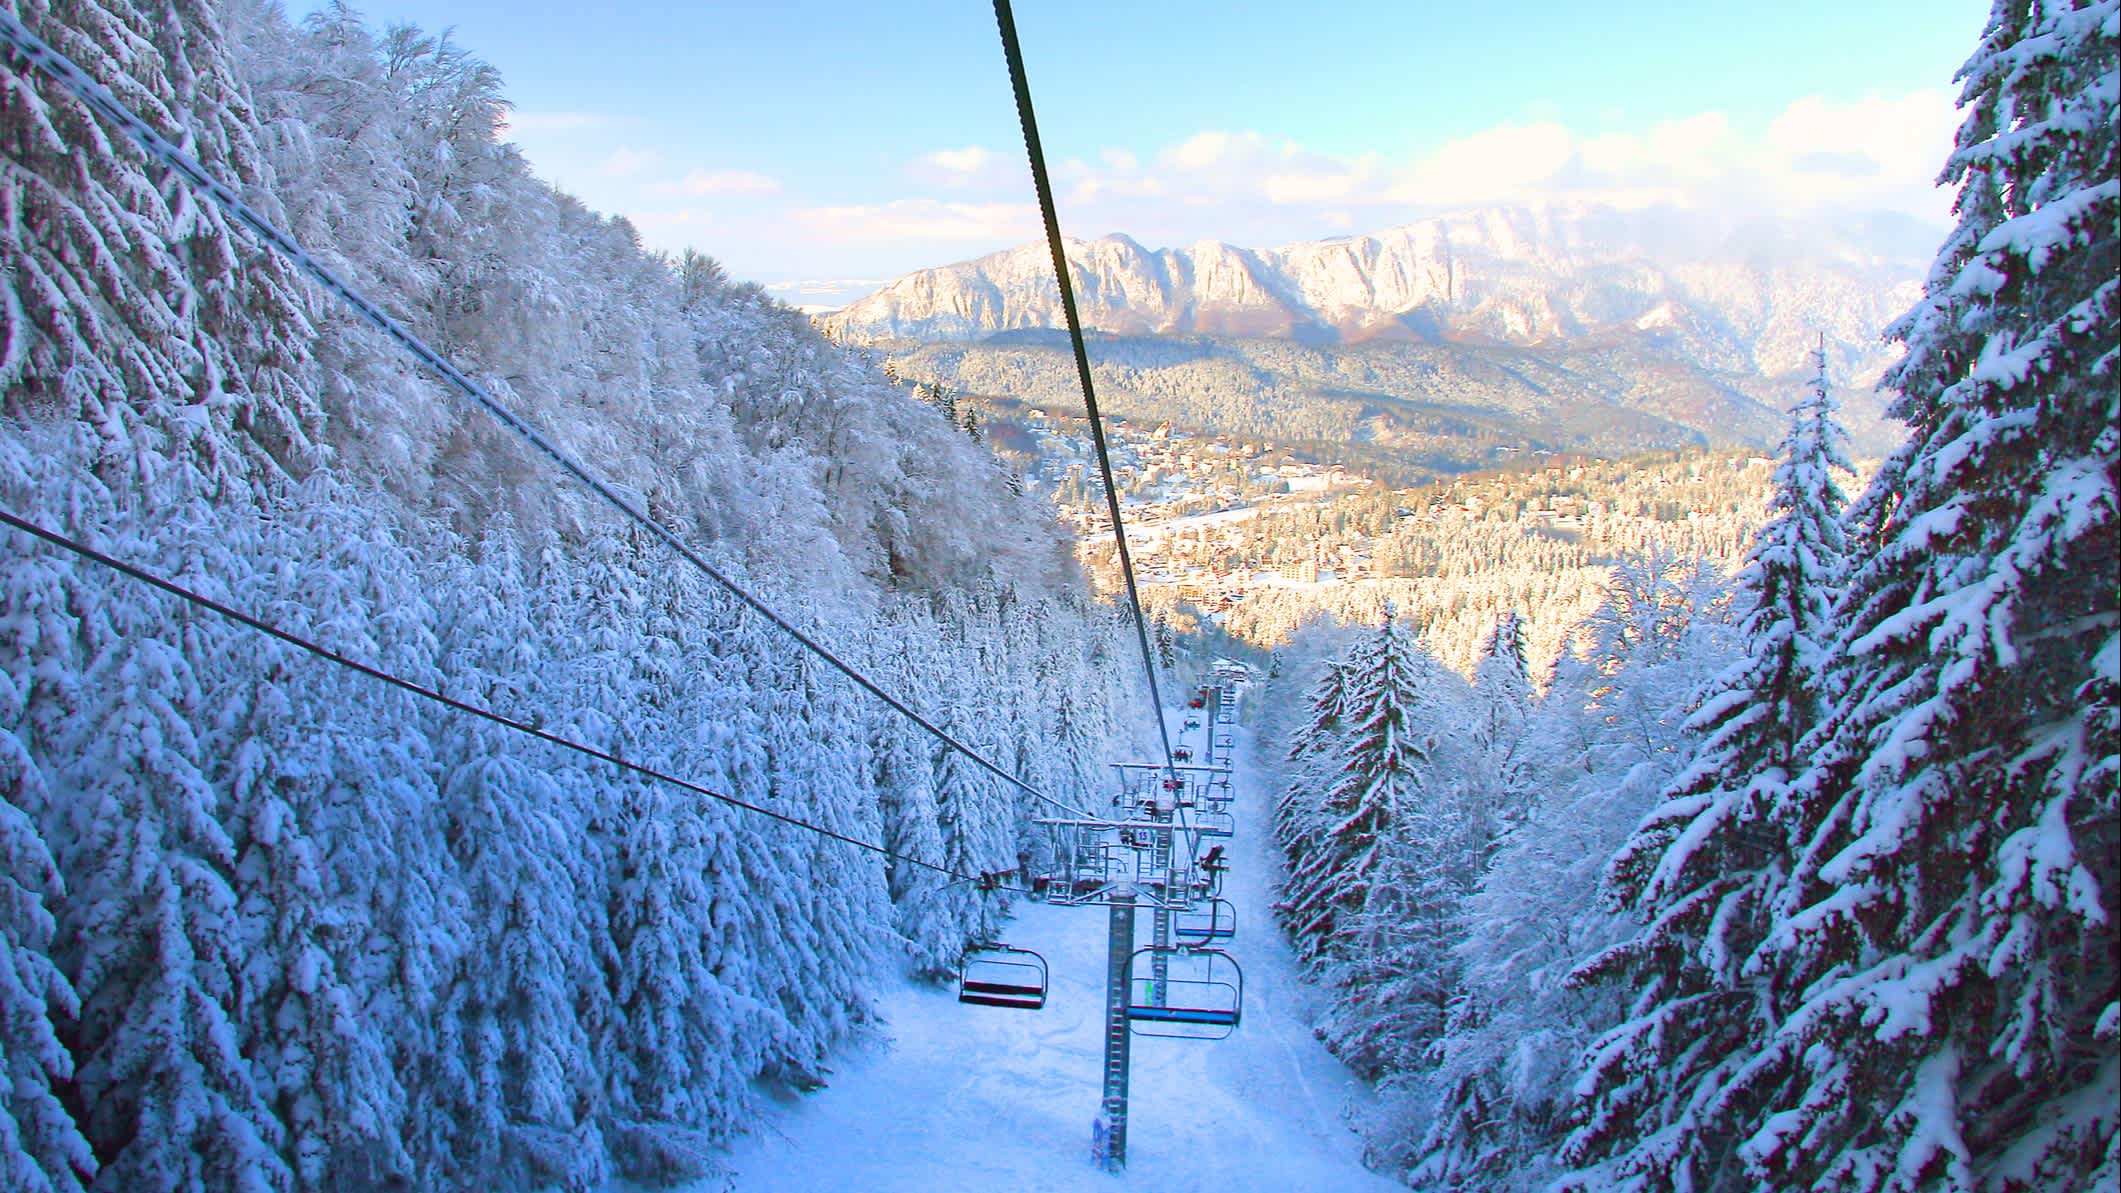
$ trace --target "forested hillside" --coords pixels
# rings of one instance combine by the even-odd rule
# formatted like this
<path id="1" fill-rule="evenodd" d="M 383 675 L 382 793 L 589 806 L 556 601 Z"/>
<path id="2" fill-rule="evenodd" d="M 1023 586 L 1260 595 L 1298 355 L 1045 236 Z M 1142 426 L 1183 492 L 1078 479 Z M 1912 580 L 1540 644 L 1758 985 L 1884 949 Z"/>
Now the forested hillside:
<path id="1" fill-rule="evenodd" d="M 1283 921 L 1332 1000 L 1319 1034 L 1387 1097 L 1370 1129 L 1372 1162 L 1422 1190 L 2115 1190 L 2121 1181 L 2121 621 L 2115 584 L 2121 487 L 2121 240 L 2121 151 L 2115 120 L 2121 4 L 2001 2 L 1963 75 L 1965 121 L 1945 176 L 1958 187 L 1958 221 L 1916 306 L 1890 330 L 1908 353 L 1887 379 L 1910 435 L 1865 487 L 1855 486 L 1825 371 L 1794 411 L 1770 485 L 1769 512 L 1735 574 L 1663 549 L 1625 560 L 1543 697 L 1533 697 L 1519 617 L 1499 616 L 1467 680 L 1445 670 L 1388 605 L 1378 626 L 1315 629 L 1291 650 L 1279 732 L 1288 760 L 1277 834 L 1289 861 Z"/>
<path id="2" fill-rule="evenodd" d="M 1541 687 L 1572 643 L 1586 636 L 1585 621 L 1601 600 L 1617 563 L 1654 551 L 1729 566 L 1741 559 L 1751 532 L 1764 520 L 1769 466 L 1754 457 L 1689 453 L 1677 458 L 1598 462 L 1487 474 L 1413 490 L 1367 487 L 1312 506 L 1264 511 L 1250 520 L 1202 529 L 1160 553 L 1138 552 L 1151 561 L 1175 556 L 1214 574 L 1258 577 L 1216 620 L 1234 638 L 1271 651 L 1284 649 L 1306 626 L 1324 616 L 1355 625 L 1377 624 L 1389 603 L 1410 626 L 1419 626 L 1428 648 L 1449 668 L 1470 676 L 1499 616 L 1516 616 L 1531 677 Z M 1144 597 L 1159 610 L 1179 605 L 1191 584 L 1157 582 L 1153 575 Z M 1104 550 L 1088 552 L 1100 576 L 1110 570 Z"/>
<path id="3" fill-rule="evenodd" d="M 1531 346 L 1403 342 L 1327 345 L 1258 339 L 1095 337 L 1089 343 L 1101 408 L 1121 418 L 1272 440 L 1321 460 L 1347 464 L 1402 485 L 1490 467 L 1501 450 L 1622 456 L 1689 447 L 1772 446 L 1780 429 L 1781 395 L 1802 381 L 1803 370 L 1771 378 L 1707 368 L 1654 343 L 1604 342 Z M 1072 416 L 1082 412 L 1070 352 L 1048 334 L 1022 331 L 971 344 L 895 342 L 885 346 L 905 377 L 943 382 L 974 395 L 1004 395 Z M 1871 401 L 1862 401 L 1861 439 L 1874 455 L 1888 450 L 1896 433 Z M 1874 353 L 1849 365 L 1875 370 Z"/>
<path id="4" fill-rule="evenodd" d="M 0 66 L 1 504 L 10 513 L 454 699 L 901 855 L 891 859 L 537 742 L 321 660 L 10 530 L 0 579 L 0 1183 L 10 1190 L 596 1188 L 615 1175 L 657 1183 L 704 1172 L 762 1094 L 821 1083 L 883 972 L 941 970 L 1001 909 L 914 860 L 960 872 L 1013 869 L 1028 802 L 818 663 L 445 387 L 50 80 L 15 58 Z M 1087 592 L 1051 516 L 964 435 L 705 257 L 671 261 L 534 177 L 498 134 L 507 106 L 496 73 L 446 38 L 330 12 L 298 24 L 262 3 L 6 0 L 5 8 L 386 310 L 723 569 L 1005 768 L 1050 791 L 1077 787 L 1117 737 L 1111 613 Z"/>

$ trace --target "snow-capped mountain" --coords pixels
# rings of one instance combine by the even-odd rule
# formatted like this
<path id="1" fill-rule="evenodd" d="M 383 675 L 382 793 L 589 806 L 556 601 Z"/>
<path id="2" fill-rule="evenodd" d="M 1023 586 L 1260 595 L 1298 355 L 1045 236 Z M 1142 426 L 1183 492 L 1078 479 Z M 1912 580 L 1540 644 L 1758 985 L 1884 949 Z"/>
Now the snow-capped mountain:
<path id="1" fill-rule="evenodd" d="M 1710 212 L 1569 205 L 1482 209 L 1423 220 L 1369 235 L 1251 249 L 1206 240 L 1185 249 L 1147 249 L 1124 234 L 1068 243 L 1082 317 L 1089 328 L 1119 335 L 1186 334 L 1344 343 L 1380 339 L 1555 347 L 1633 339 L 1657 342 L 1682 359 L 1715 370 L 1777 377 L 1801 368 L 1822 333 L 1850 374 L 1874 376 L 1886 359 L 1879 332 L 1911 303 L 1936 238 L 1908 222 L 1747 224 Z M 1046 246 L 1035 242 L 967 262 L 915 272 L 825 320 L 832 330 L 854 339 L 977 340 L 1000 331 L 1063 326 Z"/>

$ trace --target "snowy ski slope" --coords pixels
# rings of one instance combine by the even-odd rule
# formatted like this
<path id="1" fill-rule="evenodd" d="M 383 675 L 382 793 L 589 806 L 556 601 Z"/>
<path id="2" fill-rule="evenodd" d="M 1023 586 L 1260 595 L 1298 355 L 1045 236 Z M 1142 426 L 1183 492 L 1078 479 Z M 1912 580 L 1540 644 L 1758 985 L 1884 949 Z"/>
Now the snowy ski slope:
<path id="1" fill-rule="evenodd" d="M 1361 1167 L 1359 1140 L 1343 1122 L 1344 1109 L 1367 1092 L 1309 1035 L 1309 998 L 1270 914 L 1273 869 L 1268 798 L 1252 771 L 1249 733 L 1237 730 L 1237 831 L 1225 893 L 1238 907 L 1238 934 L 1228 949 L 1245 968 L 1244 1024 L 1220 1043 L 1134 1038 L 1128 1169 L 1114 1176 L 1092 1168 L 1087 1155 L 1099 1095 L 1102 995 L 1107 918 L 1103 907 L 1060 908 L 1027 902 L 1006 934 L 1007 942 L 1040 951 L 1052 965 L 1051 994 L 1045 1011 L 1025 1012 L 960 1005 L 951 991 L 907 983 L 881 999 L 887 1041 L 846 1060 L 827 1088 L 789 1104 L 732 1150 L 733 1179 L 695 1186 L 693 1193 L 726 1188 L 738 1193 L 1096 1193 L 1138 1189 L 1169 1193 L 1379 1193 L 1401 1187 Z M 1196 757 L 1204 755 L 1206 728 L 1183 734 Z"/>

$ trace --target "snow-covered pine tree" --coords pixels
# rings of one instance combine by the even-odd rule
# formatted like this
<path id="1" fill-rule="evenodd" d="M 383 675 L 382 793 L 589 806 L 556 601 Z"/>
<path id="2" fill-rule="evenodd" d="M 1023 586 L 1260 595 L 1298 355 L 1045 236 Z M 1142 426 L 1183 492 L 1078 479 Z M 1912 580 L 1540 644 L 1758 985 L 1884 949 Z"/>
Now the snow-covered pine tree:
<path id="1" fill-rule="evenodd" d="M 1604 988 L 1585 989 L 1566 980 L 1575 967 L 1629 935 L 1630 923 L 1591 899 L 1602 869 L 1685 762 L 1683 727 L 1691 695 L 1725 667 L 1728 595 L 1717 571 L 1703 562 L 1654 552 L 1624 559 L 1613 569 L 1604 601 L 1586 622 L 1590 640 L 1580 654 L 1562 658 L 1549 692 L 1527 721 L 1511 796 L 1527 813 L 1501 840 L 1462 914 L 1470 929 L 1458 945 L 1459 998 L 1452 1004 L 1436 1068 L 1390 1091 L 1369 1145 L 1378 1163 L 1399 1167 L 1415 1187 L 1507 1191 L 1543 1190 L 1559 1172 L 1555 1160 L 1582 1048 L 1623 1018 L 1625 999 Z"/>
<path id="2" fill-rule="evenodd" d="M 72 1018 L 79 1008 L 71 986 L 48 955 L 57 929 L 50 904 L 63 890 L 58 867 L 39 828 L 48 799 L 40 769 L 14 729 L 24 719 L 24 701 L 13 677 L 0 672 L 0 1080 L 0 1184 L 23 1193 L 80 1193 L 95 1168 L 95 1156 L 59 1096 L 74 1074 L 73 1059 L 55 1032 L 55 1021 Z"/>
<path id="3" fill-rule="evenodd" d="M 802 1034 L 808 1050 L 794 1078 L 805 1084 L 822 1081 L 827 1052 L 870 1015 L 863 985 L 878 959 L 877 943 L 888 939 L 888 897 L 878 856 L 808 832 L 792 832 L 784 853 L 797 871 L 790 897 L 798 902 L 802 949 L 790 982 L 802 995 L 785 999 L 790 1019 Z M 848 684 L 808 654 L 783 652 L 774 725 L 766 735 L 776 805 L 813 823 L 858 840 L 874 841 L 882 834 L 866 783 L 873 766 Z"/>
<path id="4" fill-rule="evenodd" d="M 1480 741 L 1493 753 L 1506 753 L 1518 735 L 1532 703 L 1533 691 L 1525 650 L 1524 622 L 1516 610 L 1507 610 L 1498 619 L 1482 648 L 1475 668 L 1473 681 L 1481 714 L 1478 726 Z"/>
<path id="5" fill-rule="evenodd" d="M 1791 772 L 1802 767 L 1797 745 L 1818 718 L 1833 605 L 1846 566 L 1839 475 L 1850 473 L 1821 350 L 1812 391 L 1795 409 L 1770 493 L 1771 520 L 1760 529 L 1735 593 L 1742 657 L 1704 688 L 1686 727 L 1699 736 L 1691 760 L 1607 868 L 1607 901 L 1644 924 L 1637 934 L 1584 965 L 1573 980 L 1608 983 L 1633 994 L 1632 1017 L 1597 1041 L 1583 1087 L 1588 1100 L 1567 1152 L 1579 1164 L 1599 1156 L 1602 1171 L 1657 1187 L 1721 1187 L 1739 1180 L 1725 1096 L 1732 1052 L 1764 1026 L 1754 1018 L 1773 1003 L 1760 975 L 1744 969 L 1768 928 L 1768 898 L 1788 874 L 1795 847 L 1774 815 Z"/>
<path id="6" fill-rule="evenodd" d="M 9 414 L 76 420 L 95 429 L 103 448 L 92 462 L 98 477 L 121 493 L 154 479 L 171 438 L 192 442 L 193 466 L 217 483 L 241 471 L 240 452 L 226 433 L 245 366 L 201 326 L 201 292 L 225 294 L 238 253 L 217 221 L 200 210 L 186 190 L 157 185 L 162 175 L 127 138 L 104 130 L 86 106 L 32 72 L 0 71 L 0 130 L 12 168 L 5 178 L 6 235 L 0 238 L 0 262 L 9 281 L 0 382 Z M 207 37 L 172 10 L 147 21 L 129 5 L 92 0 L 61 5 L 27 0 L 12 7 L 27 26 L 89 71 L 157 128 L 175 129 L 194 112 L 185 99 L 241 91 L 221 70 Z M 226 170 L 226 138 L 211 135 L 200 148 L 211 169 Z M 251 325 L 245 331 L 274 339 L 273 331 Z M 188 53 L 209 59 L 196 70 Z"/>
<path id="7" fill-rule="evenodd" d="M 1491 794 L 1485 802 L 1492 817 L 1491 833 L 1497 838 L 1522 820 L 1525 810 L 1522 785 L 1512 783 L 1526 720 L 1532 712 L 1534 694 L 1525 652 L 1525 631 L 1522 619 L 1514 608 L 1500 615 L 1475 664 L 1473 687 L 1475 717 L 1472 729 Z"/>
<path id="8" fill-rule="evenodd" d="M 1745 1186 L 1860 1190 L 2113 1188 L 2121 1177 L 2121 1025 L 2116 803 L 2121 622 L 2113 580 L 2121 434 L 2115 373 L 2121 327 L 2115 77 L 2121 4 L 2000 0 L 1963 75 L 1966 118 L 1945 177 L 1960 184 L 1959 220 L 1914 311 L 1894 328 L 1909 354 L 1889 378 L 1913 437 L 1883 470 L 1854 518 L 1863 540 L 1843 600 L 1830 707 L 1800 750 L 1811 762 L 1773 813 L 1799 846 L 1790 871 L 1768 892 L 1772 921 L 1748 968 L 1773 997 L 1729 1061 L 1728 1112 Z"/>
<path id="9" fill-rule="evenodd" d="M 945 857 L 929 736 L 881 704 L 873 704 L 868 717 L 874 774 L 873 781 L 882 827 L 881 843 L 896 855 L 886 861 L 887 890 L 893 906 L 893 928 L 904 942 L 907 963 L 915 975 L 935 979 L 953 971 L 963 943 L 957 933 L 947 876 L 930 869 Z M 933 642 L 930 636 L 914 633 L 898 640 L 887 674 L 895 690 L 922 707 L 929 706 L 924 668 L 913 659 L 914 644 Z M 933 625 L 924 619 L 911 621 L 905 628 Z"/>
<path id="10" fill-rule="evenodd" d="M 1355 955 L 1358 917 L 1379 877 L 1387 840 L 1425 795 L 1433 732 L 1420 707 L 1429 661 L 1412 635 L 1388 607 L 1384 623 L 1350 665 L 1339 702 L 1341 730 L 1330 754 L 1333 767 L 1320 794 L 1320 820 L 1303 858 L 1291 866 L 1277 908 L 1300 956 L 1308 965 Z"/>
<path id="11" fill-rule="evenodd" d="M 1444 668 L 1415 640 L 1406 666 L 1407 719 L 1398 730 L 1419 741 L 1419 765 L 1402 791 L 1395 819 L 1381 836 L 1382 855 L 1364 901 L 1354 917 L 1345 955 L 1327 963 L 1326 977 L 1336 996 L 1319 1029 L 1328 1046 L 1362 1076 L 1397 1081 L 1425 1066 L 1429 1049 L 1443 1033 L 1447 1008 L 1456 994 L 1458 962 L 1454 950 L 1463 933 L 1462 903 L 1473 888 L 1491 838 L 1491 787 L 1480 752 L 1463 730 L 1470 719 L 1471 695 L 1462 678 Z"/>
<path id="12" fill-rule="evenodd" d="M 1342 723 L 1352 661 L 1333 657 L 1325 661 L 1317 679 L 1302 699 L 1308 714 L 1289 732 L 1284 757 L 1288 779 L 1276 804 L 1273 829 L 1289 866 L 1299 865 L 1314 851 L 1326 810 L 1322 797 L 1332 778 L 1325 768 L 1331 763 L 1344 728 Z"/>
<path id="13" fill-rule="evenodd" d="M 232 1003 L 258 1086 L 287 1130 L 285 1148 L 299 1188 L 340 1188 L 410 1169 L 397 1138 L 407 1098 L 391 1064 L 392 1040 L 371 1028 L 362 991 L 340 965 L 360 950 L 359 922 L 369 910 L 335 882 L 326 844 L 369 827 L 358 819 L 337 820 L 331 773 L 306 759 L 306 738 L 334 720 L 317 697 L 334 692 L 333 678 L 314 673 L 317 664 L 276 643 L 231 642 L 253 665 L 226 668 L 233 681 L 210 699 L 220 716 L 209 744 L 229 796 L 226 816 L 237 850 L 232 879 L 242 948 Z"/>
<path id="14" fill-rule="evenodd" d="M 194 726 L 204 721 L 199 675 L 179 643 L 212 642 L 220 627 L 169 622 L 160 602 L 117 589 L 83 611 L 83 639 L 91 651 L 83 689 L 97 694 L 79 724 L 56 804 L 67 830 L 60 860 L 70 879 L 58 957 L 82 998 L 67 1041 L 78 1062 L 75 1092 L 86 1112 L 84 1126 L 102 1161 L 97 1187 L 190 1190 L 287 1189 L 292 1177 L 278 1154 L 284 1131 L 255 1082 L 231 1015 L 244 940 L 230 876 L 237 858 Z M 134 539 L 117 545 L 137 558 L 149 552 Z"/>
<path id="15" fill-rule="evenodd" d="M 998 781 L 958 750 L 931 743 L 934 793 L 944 866 L 955 874 L 970 875 L 1009 871 L 1015 867 L 1015 829 L 1005 808 L 1013 807 L 1013 800 L 995 790 Z M 958 886 L 945 896 L 954 915 L 957 940 L 992 939 L 1000 924 L 999 899 Z M 977 745 L 970 683 L 962 677 L 949 677 L 940 689 L 942 715 L 935 722 L 955 739 Z"/>
<path id="16" fill-rule="evenodd" d="M 456 719 L 442 722 L 437 751 L 446 828 L 469 933 L 439 1010 L 440 1024 L 421 1094 L 429 1103 L 412 1153 L 422 1167 L 418 1182 L 443 1188 L 498 1173 L 578 1187 L 576 1163 L 602 1164 L 602 1149 L 576 1147 L 577 1133 L 590 1127 L 599 1106 L 584 1006 L 593 986 L 601 993 L 605 971 L 586 918 L 607 906 L 575 792 L 588 784 L 554 764 L 545 749 L 486 723 Z M 441 633 L 442 669 L 461 692 L 514 717 L 549 706 L 564 716 L 573 713 L 559 688 L 564 672 L 541 668 L 536 646 L 548 639 L 529 615 L 529 580 L 513 525 L 501 518 L 489 527 L 476 560 L 459 563 L 448 585 L 460 598 L 447 611 Z"/>

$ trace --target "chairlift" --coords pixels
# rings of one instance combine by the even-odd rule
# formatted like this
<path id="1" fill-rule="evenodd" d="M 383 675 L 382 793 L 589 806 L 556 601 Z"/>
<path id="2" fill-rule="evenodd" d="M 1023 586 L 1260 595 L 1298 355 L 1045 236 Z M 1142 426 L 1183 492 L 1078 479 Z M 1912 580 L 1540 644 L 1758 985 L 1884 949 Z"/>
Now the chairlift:
<path id="1" fill-rule="evenodd" d="M 1218 948 L 1183 945 L 1167 947 L 1151 946 L 1137 950 L 1129 961 L 1128 1004 L 1125 1009 L 1131 1030 L 1137 1035 L 1187 1039 L 1226 1039 L 1241 1022 L 1243 974 L 1234 959 Z M 1165 976 L 1159 979 L 1152 971 L 1157 958 L 1164 960 Z"/>
<path id="2" fill-rule="evenodd" d="M 961 959 L 958 998 L 961 1003 L 1037 1011 L 1044 1006 L 1048 990 L 1048 967 L 1044 958 L 1036 952 L 999 943 L 985 943 L 969 947 Z"/>
<path id="3" fill-rule="evenodd" d="M 1235 929 L 1235 906 L 1225 899 L 1211 898 L 1205 911 L 1182 912 L 1173 920 L 1173 934 L 1180 944 L 1212 944 L 1233 939 Z"/>

